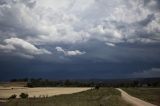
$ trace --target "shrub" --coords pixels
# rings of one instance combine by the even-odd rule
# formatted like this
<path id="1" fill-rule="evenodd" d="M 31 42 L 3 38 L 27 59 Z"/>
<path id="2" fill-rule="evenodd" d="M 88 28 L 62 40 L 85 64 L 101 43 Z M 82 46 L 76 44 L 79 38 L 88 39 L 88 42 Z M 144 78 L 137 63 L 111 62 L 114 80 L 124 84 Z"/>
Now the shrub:
<path id="1" fill-rule="evenodd" d="M 17 95 L 15 94 L 14 94 L 10 96 L 9 99 L 15 99 Z"/>
<path id="2" fill-rule="evenodd" d="M 24 93 L 21 93 L 20 96 L 22 98 L 28 98 L 28 94 Z"/>
<path id="3" fill-rule="evenodd" d="M 96 91 L 97 90 L 101 87 L 97 85 L 95 87 Z"/>

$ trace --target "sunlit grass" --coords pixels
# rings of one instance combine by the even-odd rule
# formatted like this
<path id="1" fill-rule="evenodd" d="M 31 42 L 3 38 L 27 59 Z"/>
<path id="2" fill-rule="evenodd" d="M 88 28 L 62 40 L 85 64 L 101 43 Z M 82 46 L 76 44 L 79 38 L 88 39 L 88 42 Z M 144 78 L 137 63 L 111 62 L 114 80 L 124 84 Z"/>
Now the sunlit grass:
<path id="1" fill-rule="evenodd" d="M 120 92 L 113 88 L 101 88 L 98 90 L 94 89 L 86 91 L 81 92 L 79 93 L 63 95 L 56 96 L 45 98 L 35 98 L 23 99 L 19 99 L 11 100 L 4 104 L 4 106 L 132 106 L 130 105 L 121 99 L 120 94 Z"/>

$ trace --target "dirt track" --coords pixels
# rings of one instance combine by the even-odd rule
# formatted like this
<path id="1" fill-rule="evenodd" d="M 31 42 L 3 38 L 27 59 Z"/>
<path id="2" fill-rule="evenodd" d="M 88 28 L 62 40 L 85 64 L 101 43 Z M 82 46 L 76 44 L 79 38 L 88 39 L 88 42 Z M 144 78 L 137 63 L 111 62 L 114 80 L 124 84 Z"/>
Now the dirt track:
<path id="1" fill-rule="evenodd" d="M 116 89 L 119 90 L 121 93 L 122 98 L 126 101 L 132 104 L 134 105 L 132 106 L 157 106 L 150 103 L 144 101 L 135 97 L 131 96 L 127 93 L 121 89 L 119 88 Z"/>

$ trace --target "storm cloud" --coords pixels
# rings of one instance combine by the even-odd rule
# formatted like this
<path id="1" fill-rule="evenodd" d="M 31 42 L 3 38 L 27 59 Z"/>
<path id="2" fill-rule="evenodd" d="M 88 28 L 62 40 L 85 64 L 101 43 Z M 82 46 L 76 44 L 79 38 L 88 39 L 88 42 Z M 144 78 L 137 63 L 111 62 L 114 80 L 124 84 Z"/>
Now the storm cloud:
<path id="1" fill-rule="evenodd" d="M 160 68 L 160 62 L 159 58 L 160 48 L 160 4 L 159 0 L 94 0 L 46 0 L 0 0 L 0 55 L 1 63 L 10 65 L 11 63 L 10 59 L 17 58 L 21 61 L 30 61 L 36 64 L 42 62 L 47 74 L 47 72 L 57 73 L 57 69 L 51 68 L 52 64 L 59 64 L 55 66 L 61 67 L 61 64 L 69 66 L 67 70 L 72 70 L 72 66 L 77 71 L 73 74 L 84 73 L 95 73 L 101 71 L 105 74 L 101 75 L 97 75 L 97 77 L 106 76 L 115 77 L 124 76 L 128 69 L 128 75 L 134 73 L 140 73 L 145 70 Z M 2 74 L 6 70 L 10 70 L 9 72 L 20 71 L 18 63 L 17 62 L 12 70 L 0 65 L 3 69 Z M 102 68 L 99 69 L 94 67 L 90 67 L 94 64 L 102 64 Z M 58 73 L 65 73 L 65 69 L 58 68 Z M 122 64 L 123 68 L 115 68 L 118 64 Z M 39 70 L 31 65 L 31 69 L 27 70 Z M 109 64 L 114 68 L 107 68 Z M 113 72 L 118 69 L 117 74 Z M 23 63 L 29 66 L 29 63 Z M 77 64 L 75 68 L 73 64 Z M 138 65 L 142 63 L 142 67 Z M 133 70 L 129 71 L 131 67 Z M 130 64 L 127 67 L 126 64 Z"/>

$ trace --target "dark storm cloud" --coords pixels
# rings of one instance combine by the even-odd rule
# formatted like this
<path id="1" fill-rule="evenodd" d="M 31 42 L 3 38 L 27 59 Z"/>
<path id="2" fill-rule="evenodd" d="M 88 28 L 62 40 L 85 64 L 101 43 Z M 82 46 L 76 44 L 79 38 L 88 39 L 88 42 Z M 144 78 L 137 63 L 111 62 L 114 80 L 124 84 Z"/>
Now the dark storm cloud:
<path id="1" fill-rule="evenodd" d="M 144 70 L 140 72 L 134 72 L 132 73 L 132 77 L 134 77 L 139 78 L 137 77 L 141 78 L 139 77 L 143 78 L 156 77 L 160 77 L 160 68 L 152 68 L 148 70 Z"/>
<path id="2" fill-rule="evenodd" d="M 160 0 L 138 0 L 134 1 L 122 0 L 74 0 L 70 1 L 62 0 L 61 1 L 57 0 L 49 1 L 51 0 L 0 0 L 0 62 L 1 76 L 11 77 L 25 76 L 43 76 L 51 78 L 52 75 L 58 78 L 78 78 L 82 77 L 86 78 L 90 76 L 95 77 L 123 77 L 129 75 L 133 76 L 138 74 L 143 75 L 150 72 L 155 73 L 155 69 L 160 67 L 159 53 L 160 53 L 160 4 Z M 25 66 L 25 71 L 20 71 L 24 68 L 20 66 Z M 151 70 L 146 72 L 145 70 Z"/>
<path id="3" fill-rule="evenodd" d="M 35 77 L 39 77 L 53 79 L 81 79 L 102 78 L 123 78 L 128 76 L 129 77 L 134 77 L 132 76 L 136 74 L 135 73 L 140 73 L 144 71 L 145 70 L 151 69 L 153 67 L 159 67 L 160 64 L 156 64 L 152 63 L 153 64 L 147 64 L 139 62 L 134 63 L 124 63 L 126 64 L 118 63 L 115 64 L 109 63 L 84 63 L 59 63 L 60 64 L 40 61 L 33 60 L 35 61 L 28 60 L 25 60 L 21 58 L 9 57 L 7 60 L 6 58 L 2 61 L 3 60 L 0 61 L 1 67 L 1 80 L 5 80 L 13 78 L 17 78 L 30 77 L 28 78 Z M 10 60 L 10 62 L 7 61 Z M 130 74 L 133 73 L 134 72 L 134 74 Z"/>
<path id="4" fill-rule="evenodd" d="M 6 1 L 2 0 L 0 1 L 0 5 L 2 5 L 6 4 Z"/>

